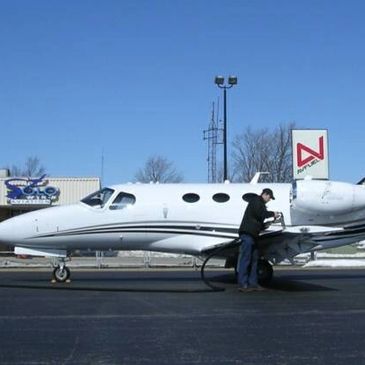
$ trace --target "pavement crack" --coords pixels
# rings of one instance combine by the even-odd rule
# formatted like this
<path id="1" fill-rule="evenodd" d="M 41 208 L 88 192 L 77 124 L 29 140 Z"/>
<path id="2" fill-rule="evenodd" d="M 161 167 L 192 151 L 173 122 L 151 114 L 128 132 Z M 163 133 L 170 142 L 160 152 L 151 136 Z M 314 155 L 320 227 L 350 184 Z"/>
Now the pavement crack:
<path id="1" fill-rule="evenodd" d="M 75 340 L 71 349 L 70 353 L 66 359 L 60 364 L 62 365 L 66 365 L 73 360 L 74 356 L 75 353 L 79 343 L 79 341 L 80 339 L 78 335 L 75 339 Z"/>

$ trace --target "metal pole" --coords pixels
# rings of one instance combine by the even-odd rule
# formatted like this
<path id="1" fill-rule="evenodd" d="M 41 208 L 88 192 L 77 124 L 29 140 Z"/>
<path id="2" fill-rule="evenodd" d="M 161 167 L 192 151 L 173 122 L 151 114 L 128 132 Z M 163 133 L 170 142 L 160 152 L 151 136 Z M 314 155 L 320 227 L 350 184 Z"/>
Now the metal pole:
<path id="1" fill-rule="evenodd" d="M 227 115 L 226 96 L 226 87 L 223 88 L 224 94 L 224 137 L 223 141 L 224 147 L 224 175 L 223 182 L 227 180 Z"/>
<path id="2" fill-rule="evenodd" d="M 223 178 L 223 182 L 227 180 L 228 179 L 227 148 L 227 88 L 230 88 L 237 84 L 237 77 L 233 76 L 229 76 L 228 81 L 228 85 L 229 86 L 225 85 L 224 77 L 222 76 L 216 76 L 215 79 L 215 83 L 218 87 L 223 89 L 224 102 L 223 109 L 223 120 L 224 118 L 223 125 L 223 141 L 224 165 Z"/>

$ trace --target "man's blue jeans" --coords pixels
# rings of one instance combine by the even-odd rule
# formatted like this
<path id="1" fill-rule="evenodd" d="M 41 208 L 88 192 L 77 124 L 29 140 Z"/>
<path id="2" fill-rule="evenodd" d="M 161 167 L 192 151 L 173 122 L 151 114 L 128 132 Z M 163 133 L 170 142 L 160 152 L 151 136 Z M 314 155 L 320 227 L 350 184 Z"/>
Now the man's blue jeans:
<path id="1" fill-rule="evenodd" d="M 257 265 L 258 261 L 258 250 L 254 240 L 252 236 L 245 234 L 240 236 L 241 243 L 239 256 L 238 261 L 238 283 L 240 287 L 257 287 L 258 285 Z"/>

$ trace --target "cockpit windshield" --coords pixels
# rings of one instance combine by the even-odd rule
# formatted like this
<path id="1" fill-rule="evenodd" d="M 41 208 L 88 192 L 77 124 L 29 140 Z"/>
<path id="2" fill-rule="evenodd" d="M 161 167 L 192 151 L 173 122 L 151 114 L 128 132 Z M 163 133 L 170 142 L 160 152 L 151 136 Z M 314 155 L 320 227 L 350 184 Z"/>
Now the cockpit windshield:
<path id="1" fill-rule="evenodd" d="M 91 194 L 80 201 L 92 207 L 97 206 L 103 207 L 108 201 L 114 192 L 114 190 L 109 188 L 104 188 L 100 190 Z"/>

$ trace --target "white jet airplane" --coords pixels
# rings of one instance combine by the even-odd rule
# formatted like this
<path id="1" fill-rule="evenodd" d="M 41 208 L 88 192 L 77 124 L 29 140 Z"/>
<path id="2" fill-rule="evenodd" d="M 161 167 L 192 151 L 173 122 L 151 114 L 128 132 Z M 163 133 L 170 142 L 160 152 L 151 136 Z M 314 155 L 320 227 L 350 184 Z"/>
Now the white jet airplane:
<path id="1" fill-rule="evenodd" d="M 107 187 L 86 197 L 76 204 L 43 209 L 18 216 L 0 223 L 0 242 L 12 245 L 16 254 L 52 257 L 58 258 L 53 274 L 56 281 L 63 282 L 69 278 L 70 272 L 65 263 L 71 252 L 76 249 L 115 250 L 144 250 L 188 254 L 205 258 L 214 250 L 228 244 L 238 237 L 238 228 L 251 193 L 260 194 L 265 187 L 273 189 L 276 200 L 268 203 L 268 210 L 280 211 L 285 219 L 285 226 L 275 221 L 262 232 L 259 241 L 261 256 L 258 274 L 262 282 L 270 280 L 273 272 L 272 265 L 287 259 L 292 261 L 297 254 L 346 245 L 365 239 L 365 186 L 339 182 L 314 180 L 302 180 L 289 184 L 261 184 L 257 183 L 235 184 L 129 184 Z M 219 253 L 226 259 L 226 267 L 235 267 L 238 254 L 237 245 Z"/>

